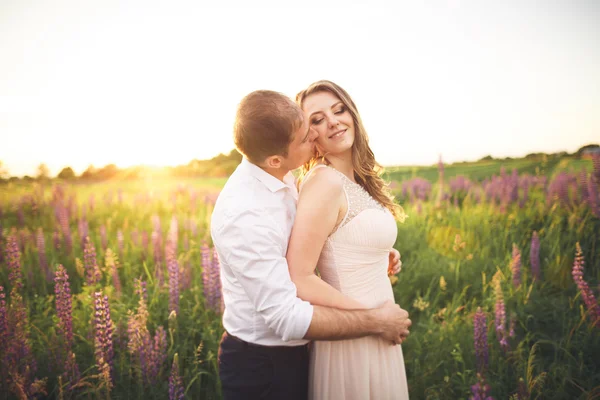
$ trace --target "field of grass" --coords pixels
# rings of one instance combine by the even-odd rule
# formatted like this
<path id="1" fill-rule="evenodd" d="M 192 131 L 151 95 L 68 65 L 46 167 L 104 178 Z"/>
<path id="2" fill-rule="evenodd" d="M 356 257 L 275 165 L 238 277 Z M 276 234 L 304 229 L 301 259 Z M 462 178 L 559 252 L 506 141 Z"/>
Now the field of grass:
<path id="1" fill-rule="evenodd" d="M 518 170 L 519 174 L 542 175 L 552 177 L 557 173 L 562 171 L 570 173 L 575 173 L 586 167 L 587 171 L 592 171 L 592 163 L 590 159 L 586 160 L 564 157 L 559 159 L 532 160 L 524 159 L 517 159 L 505 161 L 495 160 L 474 162 L 456 163 L 444 166 L 444 177 L 449 178 L 461 175 L 465 176 L 474 181 L 480 182 L 494 175 L 500 175 L 502 167 L 509 173 L 514 169 Z M 386 177 L 388 180 L 399 181 L 399 182 L 416 177 L 420 177 L 428 180 L 432 182 L 437 182 L 439 176 L 437 164 L 432 166 L 414 166 L 392 167 L 386 168 Z"/>
<path id="2" fill-rule="evenodd" d="M 0 186 L 0 398 L 112 398 L 117 399 L 220 398 L 216 359 L 221 331 L 218 262 L 211 257 L 208 227 L 213 202 L 224 180 L 150 181 L 60 185 L 56 183 Z M 388 178 L 399 181 L 415 177 L 427 178 L 432 185 L 424 199 L 412 201 L 398 189 L 398 198 L 410 217 L 399 226 L 396 248 L 402 253 L 403 269 L 394 285 L 396 301 L 409 312 L 413 321 L 410 338 L 403 345 L 411 399 L 462 399 L 471 397 L 479 378 L 493 399 L 600 399 L 600 219 L 591 202 L 573 178 L 565 190 L 553 191 L 553 179 L 558 171 L 587 169 L 589 182 L 594 182 L 591 163 L 572 160 L 541 163 L 517 160 L 504 164 L 507 174 L 547 175 L 549 185 L 506 179 L 489 189 L 475 183 L 467 191 L 453 192 L 451 178 L 463 174 L 476 183 L 500 172 L 500 162 L 445 166 L 443 193 L 439 192 L 437 168 L 390 168 Z M 533 232 L 539 236 L 539 255 L 531 255 Z M 512 183 L 518 187 L 516 198 L 509 197 Z M 577 243 L 583 252 L 575 263 Z M 582 279 L 572 272 L 584 267 Z"/>

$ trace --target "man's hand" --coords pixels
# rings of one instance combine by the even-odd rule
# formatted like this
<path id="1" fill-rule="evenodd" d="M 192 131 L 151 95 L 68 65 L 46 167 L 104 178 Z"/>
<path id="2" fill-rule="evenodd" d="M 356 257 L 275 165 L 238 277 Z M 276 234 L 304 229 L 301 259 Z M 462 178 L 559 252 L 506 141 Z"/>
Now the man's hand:
<path id="1" fill-rule="evenodd" d="M 381 337 L 395 344 L 400 344 L 407 338 L 410 333 L 408 329 L 412 324 L 411 320 L 408 317 L 408 312 L 400 308 L 400 306 L 388 299 L 378 310 L 378 317 L 380 320 L 379 325 L 381 330 L 379 334 Z"/>
<path id="2" fill-rule="evenodd" d="M 402 263 L 400 258 L 401 258 L 399 251 L 395 249 L 392 249 L 389 254 L 388 276 L 396 275 L 397 274 L 401 271 Z"/>

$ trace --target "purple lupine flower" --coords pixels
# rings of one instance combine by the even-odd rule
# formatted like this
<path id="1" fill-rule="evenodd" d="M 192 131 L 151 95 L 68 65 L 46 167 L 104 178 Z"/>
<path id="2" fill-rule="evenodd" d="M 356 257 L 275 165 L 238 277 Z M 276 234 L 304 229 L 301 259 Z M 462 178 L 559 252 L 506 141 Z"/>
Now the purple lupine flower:
<path id="1" fill-rule="evenodd" d="M 184 400 L 184 392 L 183 383 L 178 370 L 178 355 L 176 352 L 173 362 L 169 379 L 169 400 Z"/>
<path id="2" fill-rule="evenodd" d="M 9 281 L 13 289 L 14 288 L 19 289 L 23 286 L 22 282 L 21 261 L 21 254 L 19 250 L 19 246 L 15 234 L 8 235 L 7 241 L 6 248 L 5 252 L 7 256 L 9 276 Z"/>
<path id="3" fill-rule="evenodd" d="M 111 269 L 112 282 L 116 292 L 117 296 L 121 296 L 122 288 L 117 267 L 117 261 L 111 250 L 109 254 L 109 249 L 106 256 L 106 266 Z"/>
<path id="4" fill-rule="evenodd" d="M 530 253 L 530 262 L 532 270 L 532 274 L 534 278 L 539 281 L 541 280 L 540 259 L 539 260 L 540 244 L 539 236 L 537 232 L 538 231 L 534 231 L 532 237 Z"/>
<path id="5" fill-rule="evenodd" d="M 588 284 L 583 278 L 584 272 L 584 265 L 585 263 L 583 254 L 578 241 L 576 244 L 576 254 L 573 266 L 572 273 L 573 278 L 579 289 L 583 300 L 588 310 L 589 316 L 595 326 L 600 328 L 600 307 L 593 293 Z"/>
<path id="6" fill-rule="evenodd" d="M 155 382 L 158 377 L 160 370 L 167 358 L 167 339 L 166 332 L 162 326 L 159 326 L 156 331 L 153 340 L 148 333 L 146 339 L 140 353 L 141 362 L 143 366 L 142 371 L 145 382 L 151 384 Z"/>
<path id="7" fill-rule="evenodd" d="M 102 276 L 99 268 L 97 262 L 95 248 L 88 235 L 86 241 L 84 251 L 84 268 L 86 272 L 86 283 L 88 286 L 92 286 L 99 282 Z"/>
<path id="8" fill-rule="evenodd" d="M 417 177 L 412 179 L 404 181 L 402 184 L 402 196 L 406 199 L 407 196 L 411 202 L 417 200 L 427 201 L 430 198 L 432 186 L 430 182 L 422 178 Z"/>
<path id="9" fill-rule="evenodd" d="M 589 204 L 588 196 L 587 179 L 587 172 L 585 167 L 583 167 L 579 174 L 577 182 L 578 188 L 578 194 L 582 203 L 590 205 Z"/>
<path id="10" fill-rule="evenodd" d="M 83 249 L 85 246 L 85 241 L 86 239 L 89 235 L 89 226 L 88 222 L 84 219 L 80 219 L 78 222 L 78 231 L 80 236 L 81 246 Z"/>
<path id="11" fill-rule="evenodd" d="M 145 281 L 140 278 L 134 278 L 134 290 L 135 294 L 139 296 L 141 301 L 142 300 L 147 303 L 147 285 L 146 281 Z"/>
<path id="12" fill-rule="evenodd" d="M 518 200 L 519 194 L 518 188 L 519 190 L 518 181 L 519 181 L 518 172 L 516 168 L 512 170 L 512 174 L 509 180 L 509 188 L 508 186 L 510 202 L 515 204 Z"/>
<path id="13" fill-rule="evenodd" d="M 107 231 L 107 229 L 105 225 L 101 225 L 99 229 L 101 238 L 101 243 L 103 251 L 107 251 L 106 250 L 108 246 Z"/>
<path id="14" fill-rule="evenodd" d="M 159 232 L 155 231 L 152 234 L 153 251 L 154 257 L 155 270 L 155 274 L 157 281 L 157 286 L 162 287 L 164 283 L 164 275 L 163 271 L 161 251 L 162 243 L 162 239 Z"/>
<path id="15" fill-rule="evenodd" d="M 99 370 L 103 369 L 105 363 L 108 364 L 111 370 L 110 376 L 112 382 L 113 352 L 113 329 L 108 300 L 108 296 L 102 294 L 102 292 L 94 292 L 94 321 L 95 353 L 96 363 Z"/>
<path id="16" fill-rule="evenodd" d="M 517 246 L 513 242 L 512 256 L 511 263 L 511 267 L 513 282 L 513 286 L 517 287 L 521 285 L 521 255 L 520 251 Z"/>
<path id="17" fill-rule="evenodd" d="M 477 383 L 471 387 L 472 395 L 468 400 L 495 400 L 489 395 L 490 387 L 486 382 L 484 377 L 479 372 L 477 375 Z"/>
<path id="18" fill-rule="evenodd" d="M 220 275 L 220 265 L 217 251 L 213 247 L 213 255 L 210 269 L 209 270 L 209 286 L 208 299 L 209 307 L 215 311 L 215 312 L 220 313 L 222 309 L 222 293 Z"/>
<path id="19" fill-rule="evenodd" d="M 166 259 L 168 272 L 169 286 L 169 313 L 173 311 L 177 313 L 179 312 L 179 267 L 176 255 L 176 251 L 172 243 L 168 240 L 166 247 Z"/>
<path id="20" fill-rule="evenodd" d="M 55 209 L 55 211 L 59 224 L 63 238 L 64 244 L 64 249 L 66 250 L 67 254 L 71 254 L 72 250 L 72 239 L 70 229 L 68 209 L 64 205 L 60 204 Z"/>
<path id="21" fill-rule="evenodd" d="M 5 321 L 0 321 L 0 341 L 4 342 L 4 347 L 0 353 L 0 363 L 2 366 L 0 373 L 5 371 L 14 376 L 19 375 L 23 380 L 21 384 L 27 398 L 33 394 L 29 385 L 33 382 L 35 372 L 37 367 L 30 345 L 28 336 L 29 328 L 27 309 L 23 298 L 19 292 L 22 285 L 13 285 L 11 292 L 11 304 L 7 310 L 4 300 L 4 296 L 1 296 L 0 313 L 4 315 L 1 319 Z"/>
<path id="22" fill-rule="evenodd" d="M 1 265 L 4 261 L 5 254 L 4 256 L 4 250 L 2 244 L 4 239 L 3 234 L 2 219 L 0 215 L 0 263 Z"/>
<path id="23" fill-rule="evenodd" d="M 600 181 L 594 182 L 594 178 L 590 175 L 588 182 L 587 188 L 588 192 L 587 198 L 592 212 L 597 218 L 600 218 L 600 203 L 599 192 L 598 188 L 600 187 Z"/>
<path id="24" fill-rule="evenodd" d="M 565 172 L 560 172 L 555 176 L 548 189 L 547 194 L 547 200 L 550 205 L 555 201 L 558 200 L 562 206 L 565 206 L 569 208 L 572 204 L 570 196 L 570 189 L 573 184 L 576 184 L 576 177 Z"/>
<path id="25" fill-rule="evenodd" d="M 502 348 L 506 351 L 509 345 L 506 336 L 506 314 L 504 301 L 502 289 L 501 284 L 499 279 L 496 280 L 495 289 L 496 300 L 495 307 L 495 325 L 497 337 Z"/>
<path id="26" fill-rule="evenodd" d="M 189 254 L 190 246 L 189 234 L 186 232 L 184 236 L 184 249 L 187 254 L 188 252 L 186 259 L 184 267 L 184 275 L 183 273 L 182 278 L 184 285 L 185 290 L 190 287 L 192 280 L 192 271 L 191 258 Z"/>
<path id="27" fill-rule="evenodd" d="M 0 354 L 6 354 L 8 342 L 9 328 L 8 323 L 7 312 L 7 308 L 5 298 L 4 288 L 0 284 Z M 1 359 L 5 356 L 0 356 L 0 364 L 3 360 Z"/>
<path id="28" fill-rule="evenodd" d="M 207 298 L 206 293 L 207 295 L 209 284 L 209 271 L 211 267 L 211 251 L 209 247 L 205 241 L 201 249 L 202 263 L 202 272 L 203 286 L 205 295 L 205 299 Z"/>
<path id="29" fill-rule="evenodd" d="M 160 217 L 156 214 L 152 216 L 151 219 L 153 226 L 153 231 L 156 232 L 160 232 L 161 230 L 161 226 Z"/>
<path id="30" fill-rule="evenodd" d="M 55 297 L 58 320 L 57 325 L 58 330 L 65 340 L 67 354 L 71 351 L 71 347 L 73 342 L 72 315 L 72 304 L 71 293 L 69 283 L 69 278 L 66 270 L 63 266 L 59 264 L 56 271 L 54 280 L 55 282 Z"/>
<path id="31" fill-rule="evenodd" d="M 477 366 L 477 371 L 481 373 L 488 367 L 488 353 L 487 326 L 487 321 L 485 313 L 484 313 L 479 306 L 474 316 L 474 342 Z"/>
<path id="32" fill-rule="evenodd" d="M 170 226 L 168 234 L 168 240 L 170 240 L 174 248 L 177 249 L 178 245 L 178 221 L 177 219 L 174 215 L 171 220 Z"/>
<path id="33" fill-rule="evenodd" d="M 38 228 L 36 236 L 36 243 L 38 251 L 38 256 L 40 269 L 44 275 L 47 281 L 49 281 L 52 279 L 47 260 L 46 253 L 45 245 L 44 234 L 41 228 Z"/>
<path id="34" fill-rule="evenodd" d="M 597 185 L 600 185 L 600 153 L 596 151 L 596 152 L 592 153 L 593 172 L 594 178 L 596 182 Z"/>

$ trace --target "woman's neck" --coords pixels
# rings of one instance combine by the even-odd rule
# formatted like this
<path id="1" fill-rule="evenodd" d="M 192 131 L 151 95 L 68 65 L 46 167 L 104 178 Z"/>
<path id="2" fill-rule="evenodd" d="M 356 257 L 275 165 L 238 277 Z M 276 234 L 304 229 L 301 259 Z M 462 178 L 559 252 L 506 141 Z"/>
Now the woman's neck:
<path id="1" fill-rule="evenodd" d="M 355 183 L 354 170 L 352 159 L 352 154 L 353 153 L 349 152 L 344 154 L 328 155 L 327 159 L 331 167 L 344 174 L 348 178 Z"/>

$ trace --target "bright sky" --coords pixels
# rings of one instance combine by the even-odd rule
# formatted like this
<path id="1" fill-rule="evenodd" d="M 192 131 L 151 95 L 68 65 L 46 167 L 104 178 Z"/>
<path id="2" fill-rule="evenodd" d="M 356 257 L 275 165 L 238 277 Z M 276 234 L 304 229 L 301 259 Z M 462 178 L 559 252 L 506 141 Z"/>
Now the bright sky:
<path id="1" fill-rule="evenodd" d="M 100 167 L 113 162 L 122 167 L 139 164 L 180 165 L 194 158 L 204 159 L 233 149 L 232 125 L 236 105 L 245 94 L 256 89 L 274 89 L 292 96 L 315 80 L 329 79 L 343 86 L 355 100 L 368 131 L 376 158 L 385 165 L 433 164 L 441 153 L 445 161 L 475 160 L 483 156 L 521 156 L 531 152 L 573 151 L 585 144 L 600 141 L 600 4 L 596 1 L 401 1 L 302 1 L 286 7 L 282 1 L 211 2 L 220 8 L 205 6 L 203 1 L 121 1 L 1 0 L 0 5 L 0 159 L 12 175 L 35 174 L 38 163 L 45 162 L 54 174 L 67 165 L 80 174 L 90 163 Z"/>

